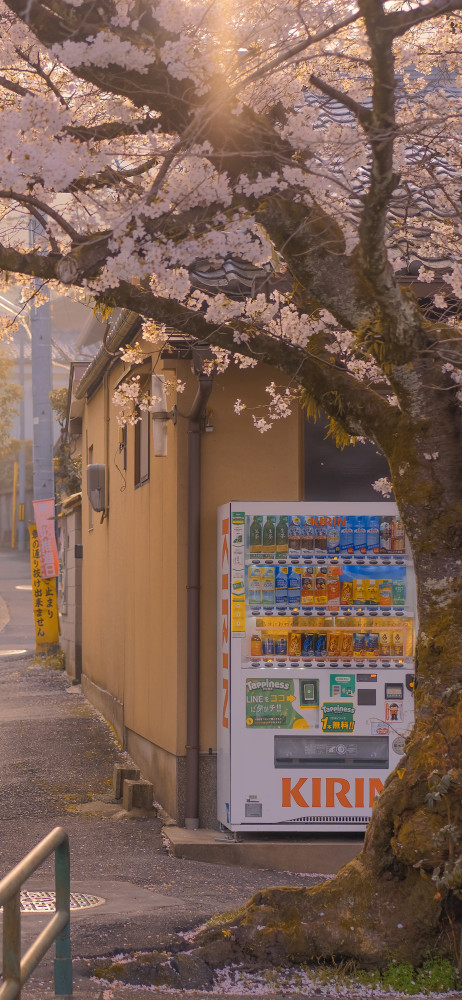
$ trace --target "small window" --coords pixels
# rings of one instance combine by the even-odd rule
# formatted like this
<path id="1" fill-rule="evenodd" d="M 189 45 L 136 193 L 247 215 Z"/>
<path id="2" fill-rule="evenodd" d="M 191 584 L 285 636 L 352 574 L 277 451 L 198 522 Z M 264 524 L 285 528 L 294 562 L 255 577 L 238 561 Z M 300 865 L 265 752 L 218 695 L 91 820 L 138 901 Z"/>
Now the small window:
<path id="1" fill-rule="evenodd" d="M 135 425 L 135 487 L 139 486 L 149 480 L 150 460 L 150 413 L 146 410 L 142 410 L 137 413 L 139 419 Z"/>

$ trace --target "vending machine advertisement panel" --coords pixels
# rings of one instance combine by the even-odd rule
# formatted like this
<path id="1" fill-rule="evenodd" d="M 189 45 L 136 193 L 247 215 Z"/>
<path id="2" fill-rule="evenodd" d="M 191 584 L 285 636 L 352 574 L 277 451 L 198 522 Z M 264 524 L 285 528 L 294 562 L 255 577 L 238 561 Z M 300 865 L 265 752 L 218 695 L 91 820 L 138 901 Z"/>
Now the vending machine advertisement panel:
<path id="1" fill-rule="evenodd" d="M 396 505 L 389 503 L 290 504 L 231 502 L 218 509 L 218 821 L 231 831 L 271 831 L 364 829 L 386 778 L 402 756 L 405 740 L 413 725 L 414 659 L 416 624 L 416 596 L 412 559 Z"/>

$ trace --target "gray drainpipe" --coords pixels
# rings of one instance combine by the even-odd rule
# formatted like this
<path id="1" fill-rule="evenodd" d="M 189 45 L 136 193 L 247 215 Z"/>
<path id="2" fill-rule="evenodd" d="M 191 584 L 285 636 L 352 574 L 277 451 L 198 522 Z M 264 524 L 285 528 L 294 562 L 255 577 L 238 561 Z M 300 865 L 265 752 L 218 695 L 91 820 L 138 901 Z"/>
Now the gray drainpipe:
<path id="1" fill-rule="evenodd" d="M 198 390 L 188 418 L 188 540 L 187 563 L 187 715 L 186 760 L 185 825 L 186 829 L 199 829 L 199 745 L 200 741 L 199 726 L 200 698 L 200 526 L 201 504 L 201 437 L 206 404 L 212 390 L 213 376 L 200 373 L 198 377 Z"/>

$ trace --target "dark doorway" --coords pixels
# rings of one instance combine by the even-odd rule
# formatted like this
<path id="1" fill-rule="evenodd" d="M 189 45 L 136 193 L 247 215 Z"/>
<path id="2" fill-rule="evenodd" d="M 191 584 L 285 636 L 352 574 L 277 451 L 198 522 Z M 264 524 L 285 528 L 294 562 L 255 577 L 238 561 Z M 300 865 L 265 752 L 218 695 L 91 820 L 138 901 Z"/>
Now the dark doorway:
<path id="1" fill-rule="evenodd" d="M 309 420 L 305 420 L 304 471 L 305 478 L 304 489 L 304 499 L 308 501 L 367 501 L 378 502 L 384 499 L 383 495 L 372 488 L 372 483 L 383 477 L 390 478 L 389 467 L 384 455 L 369 441 L 346 447 L 342 451 L 337 448 L 331 437 L 326 437 L 330 423 L 323 413 L 316 422 Z M 394 495 L 390 495 L 386 500 L 392 500 Z"/>

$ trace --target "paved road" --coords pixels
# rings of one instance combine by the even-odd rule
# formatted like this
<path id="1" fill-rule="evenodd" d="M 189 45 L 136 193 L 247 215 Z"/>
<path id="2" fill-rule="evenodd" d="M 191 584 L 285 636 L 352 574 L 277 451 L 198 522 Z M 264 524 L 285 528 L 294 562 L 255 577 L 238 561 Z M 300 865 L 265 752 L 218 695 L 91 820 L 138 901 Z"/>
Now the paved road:
<path id="1" fill-rule="evenodd" d="M 257 890 L 271 884 L 309 885 L 317 878 L 193 862 L 170 857 L 164 846 L 159 818 L 130 819 L 115 812 L 110 803 L 113 765 L 127 760 L 111 729 L 83 697 L 79 687 L 71 686 L 65 674 L 31 664 L 31 657 L 14 651 L 34 648 L 30 591 L 15 589 L 27 584 L 27 560 L 0 552 L 0 594 L 6 603 L 10 621 L 0 630 L 0 878 L 53 827 L 63 825 L 71 837 L 72 890 L 99 896 L 105 904 L 76 912 L 72 919 L 73 955 L 82 959 L 129 950 L 168 946 L 180 931 L 244 902 Z M 44 998 L 51 975 L 51 953 L 23 993 Z M 24 944 L 28 945 L 47 920 L 43 915 L 25 914 L 22 919 Z M 28 884 L 29 889 L 52 890 L 53 884 L 51 861 Z M 82 963 L 76 962 L 77 994 L 89 991 L 100 997 L 102 988 L 81 978 Z"/>
<path id="2" fill-rule="evenodd" d="M 27 553 L 22 554 L 15 551 L 2 549 L 0 553 L 0 659 L 9 654 L 27 651 L 33 652 L 35 648 L 35 637 L 32 604 L 32 594 L 29 557 Z"/>

